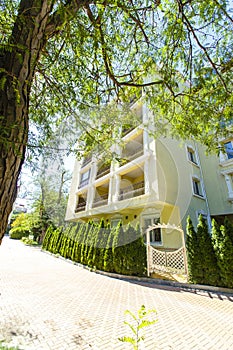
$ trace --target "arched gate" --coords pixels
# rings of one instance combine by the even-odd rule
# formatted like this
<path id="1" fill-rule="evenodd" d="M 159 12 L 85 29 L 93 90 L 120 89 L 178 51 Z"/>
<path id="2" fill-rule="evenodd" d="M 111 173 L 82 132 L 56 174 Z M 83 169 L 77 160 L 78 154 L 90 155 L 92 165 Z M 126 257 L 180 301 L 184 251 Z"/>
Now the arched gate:
<path id="1" fill-rule="evenodd" d="M 185 245 L 184 234 L 183 230 L 179 227 L 174 225 L 168 224 L 162 224 L 158 223 L 148 227 L 146 232 L 147 246 L 147 275 L 150 276 L 150 274 L 159 270 L 160 271 L 187 274 L 187 262 Z M 162 251 L 153 247 L 150 243 L 150 232 L 156 228 L 165 229 L 169 229 L 173 231 L 180 231 L 182 238 L 182 247 L 174 251 Z"/>

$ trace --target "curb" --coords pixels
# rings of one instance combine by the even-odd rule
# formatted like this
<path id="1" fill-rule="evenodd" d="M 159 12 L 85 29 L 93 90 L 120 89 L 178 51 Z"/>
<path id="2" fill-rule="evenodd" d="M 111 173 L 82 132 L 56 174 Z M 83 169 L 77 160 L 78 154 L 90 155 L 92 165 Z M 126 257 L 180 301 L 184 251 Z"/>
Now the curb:
<path id="1" fill-rule="evenodd" d="M 54 254 L 48 251 L 41 249 L 41 252 L 45 253 L 59 259 L 71 264 L 87 270 L 91 272 L 113 278 L 130 282 L 132 281 L 143 282 L 150 284 L 158 285 L 171 286 L 171 287 L 185 289 L 193 291 L 194 290 L 200 290 L 208 292 L 218 293 L 225 294 L 229 295 L 233 297 L 233 289 L 228 288 L 211 286 L 207 285 L 193 284 L 186 283 L 176 282 L 154 278 L 146 277 L 141 277 L 117 274 L 94 269 L 94 268 L 89 267 L 65 258 L 59 255 Z"/>

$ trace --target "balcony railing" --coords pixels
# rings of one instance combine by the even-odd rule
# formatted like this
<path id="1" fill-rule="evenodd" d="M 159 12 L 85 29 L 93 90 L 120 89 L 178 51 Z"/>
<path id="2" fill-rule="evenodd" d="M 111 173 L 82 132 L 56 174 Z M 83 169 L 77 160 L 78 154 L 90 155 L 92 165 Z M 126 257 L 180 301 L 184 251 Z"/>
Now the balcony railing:
<path id="1" fill-rule="evenodd" d="M 135 129 L 135 126 L 127 126 L 129 127 L 124 127 L 122 130 L 122 136 L 124 136 L 131 132 L 131 131 Z"/>
<path id="2" fill-rule="evenodd" d="M 82 168 L 88 164 L 88 162 L 89 164 L 92 158 L 92 155 L 91 154 L 87 156 L 86 156 L 83 160 L 81 168 Z"/>
<path id="3" fill-rule="evenodd" d="M 82 211 L 85 211 L 86 206 L 86 202 L 80 202 L 82 203 L 78 203 L 75 210 L 75 213 Z"/>
<path id="4" fill-rule="evenodd" d="M 100 206 L 105 205 L 108 203 L 108 192 L 107 194 L 101 195 L 101 196 L 94 199 L 92 206 L 93 208 L 96 207 Z"/>
<path id="5" fill-rule="evenodd" d="M 97 179 L 109 173 L 110 171 L 110 166 L 105 166 L 107 167 L 100 168 L 97 173 L 96 178 Z"/>
<path id="6" fill-rule="evenodd" d="M 79 186 L 78 187 L 79 189 L 85 186 L 89 183 L 89 179 L 90 178 L 86 179 L 80 182 Z"/>
<path id="7" fill-rule="evenodd" d="M 143 156 L 144 151 L 142 145 L 138 147 L 132 151 L 127 151 L 129 152 L 125 151 L 123 152 L 121 158 L 122 158 L 120 164 L 121 162 L 121 166 L 122 165 L 126 163 L 128 163 L 137 158 L 141 156 L 142 154 Z"/>
<path id="8" fill-rule="evenodd" d="M 128 199 L 131 198 L 139 196 L 144 194 L 145 192 L 145 186 L 144 181 L 143 181 L 131 185 L 131 186 L 126 187 L 120 190 L 119 199 L 120 200 Z"/>

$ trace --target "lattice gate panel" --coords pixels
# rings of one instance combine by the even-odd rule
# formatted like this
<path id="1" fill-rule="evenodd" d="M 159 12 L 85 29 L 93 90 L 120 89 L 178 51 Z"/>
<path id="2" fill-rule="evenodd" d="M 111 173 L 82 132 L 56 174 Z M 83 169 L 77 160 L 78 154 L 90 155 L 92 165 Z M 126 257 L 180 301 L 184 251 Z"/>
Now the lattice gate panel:
<path id="1" fill-rule="evenodd" d="M 166 265 L 166 253 L 164 252 L 162 252 L 151 247 L 151 270 L 153 271 L 157 269 L 162 270 L 163 270 Z"/>
<path id="2" fill-rule="evenodd" d="M 166 252 L 158 250 L 150 246 L 150 272 L 154 272 L 157 270 L 169 272 L 185 272 L 186 268 L 185 269 L 184 253 L 184 249 L 183 247 L 173 252 Z"/>
<path id="3" fill-rule="evenodd" d="M 181 248 L 179 250 L 172 252 L 167 252 L 167 267 L 177 270 L 181 271 L 185 271 L 184 254 L 184 250 L 185 249 Z"/>

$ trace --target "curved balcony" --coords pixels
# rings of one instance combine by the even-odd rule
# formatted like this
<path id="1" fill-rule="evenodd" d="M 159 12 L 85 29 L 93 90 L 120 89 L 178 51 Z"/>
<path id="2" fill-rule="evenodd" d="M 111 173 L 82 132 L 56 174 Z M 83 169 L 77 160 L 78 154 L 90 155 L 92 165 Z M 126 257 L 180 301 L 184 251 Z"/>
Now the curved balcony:
<path id="1" fill-rule="evenodd" d="M 92 206 L 93 208 L 96 207 L 106 205 L 108 204 L 108 194 L 108 193 L 101 196 L 94 199 Z"/>

